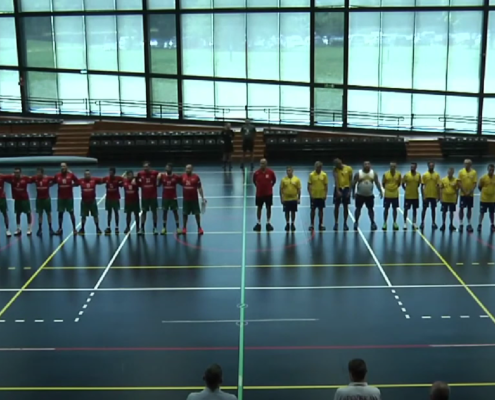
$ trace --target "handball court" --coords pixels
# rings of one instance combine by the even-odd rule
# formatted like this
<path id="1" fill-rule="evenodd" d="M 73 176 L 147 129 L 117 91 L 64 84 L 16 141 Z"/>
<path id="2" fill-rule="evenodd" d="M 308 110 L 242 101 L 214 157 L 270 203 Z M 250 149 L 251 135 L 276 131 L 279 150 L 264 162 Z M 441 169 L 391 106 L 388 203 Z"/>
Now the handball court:
<path id="1" fill-rule="evenodd" d="M 336 387 L 348 384 L 347 361 L 358 357 L 367 360 L 370 383 L 380 386 L 384 398 L 408 400 L 427 398 L 428 388 L 435 379 L 450 382 L 455 398 L 485 399 L 495 397 L 495 380 L 492 365 L 495 354 L 495 242 L 486 216 L 483 233 L 432 232 L 429 215 L 424 232 L 402 229 L 402 212 L 398 212 L 401 231 L 383 230 L 372 231 L 364 208 L 359 231 L 333 231 L 333 205 L 329 197 L 325 215 L 326 232 L 309 233 L 309 200 L 305 186 L 311 166 L 294 167 L 304 186 L 295 232 L 287 234 L 276 185 L 272 223 L 276 231 L 255 233 L 252 229 L 256 221 L 251 173 L 243 174 L 236 164 L 232 173 L 225 173 L 217 166 L 197 167 L 208 202 L 203 218 L 204 237 L 197 236 L 193 217 L 186 237 L 175 235 L 172 214 L 169 218 L 169 234 L 153 236 L 150 215 L 146 236 L 138 237 L 134 228 L 130 235 L 95 236 L 93 222 L 88 218 L 85 237 L 73 237 L 67 214 L 62 238 L 45 235 L 7 239 L 0 234 L 0 390 L 4 399 L 82 399 L 185 399 L 190 391 L 202 390 L 202 373 L 209 364 L 217 362 L 224 368 L 224 389 L 248 400 L 295 399 L 321 400 L 332 398 Z M 103 186 L 99 187 L 101 229 L 106 227 Z M 381 200 L 375 199 L 376 222 L 380 229 L 383 222 Z M 106 176 L 107 168 L 93 167 L 93 176 Z M 475 198 L 473 225 L 477 226 L 479 196 Z M 485 173 L 487 163 L 474 163 L 480 177 Z M 76 218 L 79 222 L 79 189 L 75 189 Z M 286 166 L 273 167 L 280 182 Z M 436 166 L 443 178 L 450 164 L 443 164 Z M 372 165 L 381 177 L 388 165 Z M 9 202 L 12 229 L 14 225 L 13 202 Z M 410 164 L 402 164 L 398 170 L 405 174 Z M 427 163 L 420 163 L 417 170 L 423 174 Z M 71 168 L 79 176 L 83 176 L 83 168 Z M 463 161 L 453 162 L 457 174 Z M 52 202 L 56 205 L 56 188 L 52 188 Z M 124 216 L 121 210 L 121 233 L 124 228 Z M 331 177 L 330 165 L 323 166 Z"/>

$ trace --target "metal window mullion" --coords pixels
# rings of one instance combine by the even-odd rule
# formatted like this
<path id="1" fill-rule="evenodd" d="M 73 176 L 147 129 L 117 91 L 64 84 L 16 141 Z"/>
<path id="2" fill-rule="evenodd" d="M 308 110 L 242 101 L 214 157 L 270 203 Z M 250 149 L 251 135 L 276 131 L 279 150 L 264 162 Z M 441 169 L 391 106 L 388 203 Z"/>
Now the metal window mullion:
<path id="1" fill-rule="evenodd" d="M 482 135 L 483 129 L 483 120 L 484 98 L 485 88 L 486 66 L 486 59 L 488 42 L 489 24 L 490 13 L 489 8 L 489 0 L 485 0 L 484 5 L 482 21 L 482 29 L 481 40 L 480 59 L 479 88 L 478 107 L 477 120 L 478 118 L 477 131 L 477 135 Z"/>
<path id="2" fill-rule="evenodd" d="M 342 115 L 342 125 L 343 129 L 346 129 L 348 125 L 348 91 L 349 69 L 349 33 L 350 19 L 349 4 L 350 0 L 345 0 L 344 15 L 344 39 L 343 46 L 344 44 L 343 71 L 343 80 L 342 103 L 341 109 Z"/>
<path id="3" fill-rule="evenodd" d="M 152 93 L 151 70 L 151 56 L 149 26 L 150 26 L 149 21 L 150 15 L 145 12 L 142 16 L 143 20 L 143 30 L 144 52 L 144 62 L 145 84 L 146 115 L 148 119 L 153 117 L 153 102 Z M 142 6 L 143 10 L 147 11 L 147 0 L 142 0 Z"/>
<path id="4" fill-rule="evenodd" d="M 24 114 L 29 112 L 29 99 L 27 85 L 28 85 L 27 68 L 27 52 L 24 28 L 24 20 L 20 14 L 20 2 L 14 0 L 14 17 L 16 38 L 17 50 L 19 73 L 19 84 L 23 81 L 23 86 L 20 86 L 21 104 L 21 112 Z"/>
<path id="5" fill-rule="evenodd" d="M 177 79 L 177 87 L 178 119 L 181 120 L 184 118 L 182 106 L 183 102 L 183 76 L 182 78 L 183 71 L 182 62 L 183 58 L 182 49 L 182 32 L 181 23 L 182 25 L 181 15 L 179 12 L 180 6 L 181 8 L 180 1 L 182 0 L 176 0 L 175 25 L 176 23 L 176 57 L 177 63 L 176 67 Z"/>
<path id="6" fill-rule="evenodd" d="M 315 0 L 310 0 L 310 5 L 311 9 L 310 16 L 310 31 L 309 35 L 310 39 L 310 81 L 309 79 L 310 87 L 310 101 L 309 108 L 310 114 L 309 125 L 314 127 L 315 123 L 315 117 L 314 113 L 315 105 L 315 21 L 316 17 Z"/>

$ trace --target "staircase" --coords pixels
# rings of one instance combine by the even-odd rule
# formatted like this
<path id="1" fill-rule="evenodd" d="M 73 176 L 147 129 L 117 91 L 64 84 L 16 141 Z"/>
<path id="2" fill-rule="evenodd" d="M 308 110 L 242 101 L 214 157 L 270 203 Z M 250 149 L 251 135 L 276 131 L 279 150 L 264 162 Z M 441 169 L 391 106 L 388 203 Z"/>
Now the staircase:
<path id="1" fill-rule="evenodd" d="M 77 123 L 63 123 L 57 133 L 57 138 L 54 150 L 54 155 L 63 156 L 77 156 L 86 157 L 88 154 L 91 135 L 93 131 L 93 123 L 83 123 L 85 124 Z"/>
<path id="2" fill-rule="evenodd" d="M 259 164 L 259 160 L 265 157 L 265 147 L 264 136 L 262 132 L 258 132 L 255 138 L 253 156 L 255 164 Z M 232 159 L 237 161 L 242 160 L 242 138 L 239 134 L 235 135 L 233 144 L 234 150 L 232 155 Z M 247 157 L 245 161 L 249 163 L 249 153 L 245 156 Z"/>
<path id="3" fill-rule="evenodd" d="M 412 139 L 408 141 L 407 146 L 407 157 L 411 159 L 419 159 L 423 158 L 430 159 L 439 159 L 443 158 L 443 157 L 439 140 Z"/>

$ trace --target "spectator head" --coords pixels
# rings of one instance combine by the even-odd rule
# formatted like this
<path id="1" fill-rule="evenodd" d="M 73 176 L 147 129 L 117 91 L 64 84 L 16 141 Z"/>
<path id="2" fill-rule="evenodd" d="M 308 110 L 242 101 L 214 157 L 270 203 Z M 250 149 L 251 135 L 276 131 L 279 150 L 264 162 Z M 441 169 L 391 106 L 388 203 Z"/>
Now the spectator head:
<path id="1" fill-rule="evenodd" d="M 166 166 L 166 172 L 170 174 L 172 173 L 173 169 L 173 164 L 171 163 L 167 163 Z"/>
<path id="2" fill-rule="evenodd" d="M 204 379 L 206 387 L 212 391 L 219 389 L 219 388 L 222 383 L 222 377 L 223 373 L 221 368 L 218 364 L 214 364 L 207 368 L 207 369 L 204 374 Z"/>
<path id="3" fill-rule="evenodd" d="M 63 173 L 67 173 L 68 171 L 68 167 L 67 163 L 61 163 L 60 168 L 61 166 L 61 172 Z"/>
<path id="4" fill-rule="evenodd" d="M 128 179 L 132 179 L 134 178 L 134 174 L 132 170 L 128 170 L 126 173 L 126 178 Z"/>
<path id="5" fill-rule="evenodd" d="M 245 125 L 249 126 L 250 124 L 251 126 L 252 121 L 248 118 L 246 118 L 245 121 Z"/>
<path id="6" fill-rule="evenodd" d="M 41 177 L 40 178 L 44 176 L 44 168 L 40 167 L 38 168 L 37 169 L 37 177 Z"/>
<path id="7" fill-rule="evenodd" d="M 364 382 L 366 379 L 367 371 L 367 367 L 365 361 L 361 359 L 354 359 L 349 362 L 348 367 L 351 382 Z"/>
<path id="8" fill-rule="evenodd" d="M 472 160 L 468 159 L 465 159 L 464 162 L 464 166 L 468 171 L 472 166 Z"/>
<path id="9" fill-rule="evenodd" d="M 430 392 L 430 399 L 433 400 L 449 400 L 450 394 L 450 389 L 447 383 L 443 382 L 435 382 L 432 386 Z"/>
<path id="10" fill-rule="evenodd" d="M 429 162 L 428 165 L 428 170 L 431 172 L 433 172 L 435 168 L 435 163 L 433 162 Z"/>
<path id="11" fill-rule="evenodd" d="M 267 165 L 267 161 L 266 158 L 262 158 L 260 161 L 260 166 L 262 170 L 266 169 Z"/>
<path id="12" fill-rule="evenodd" d="M 146 161 L 144 162 L 143 163 L 143 168 L 145 172 L 149 172 L 151 166 L 150 162 Z"/>
<path id="13" fill-rule="evenodd" d="M 191 175 L 193 171 L 193 167 L 192 164 L 188 164 L 187 166 L 186 164 L 185 172 L 186 170 L 186 174 Z"/>
<path id="14" fill-rule="evenodd" d="M 493 164 L 489 164 L 488 167 L 488 173 L 491 175 L 493 175 L 495 170 L 495 165 Z"/>
<path id="15" fill-rule="evenodd" d="M 89 170 L 85 170 L 84 173 L 84 179 L 88 180 L 91 179 L 91 172 Z"/>
<path id="16" fill-rule="evenodd" d="M 14 175 L 17 179 L 20 178 L 22 170 L 20 169 L 22 168 L 17 167 L 15 168 L 14 169 Z"/>
<path id="17" fill-rule="evenodd" d="M 110 169 L 109 167 L 109 175 L 112 177 L 114 177 L 116 173 L 116 169 L 115 167 L 111 167 Z"/>
<path id="18" fill-rule="evenodd" d="M 225 129 L 228 130 L 232 129 L 231 128 L 231 124 L 230 123 L 226 123 L 225 125 Z"/>
<path id="19" fill-rule="evenodd" d="M 322 165 L 323 165 L 321 161 L 316 161 L 314 167 L 316 172 L 320 173 L 322 169 Z"/>
<path id="20" fill-rule="evenodd" d="M 417 170 L 417 163 L 413 162 L 412 164 L 411 162 L 410 169 L 413 173 L 414 172 Z"/>
<path id="21" fill-rule="evenodd" d="M 338 168 L 342 168 L 343 163 L 341 159 L 337 158 L 334 161 L 334 166 Z"/>

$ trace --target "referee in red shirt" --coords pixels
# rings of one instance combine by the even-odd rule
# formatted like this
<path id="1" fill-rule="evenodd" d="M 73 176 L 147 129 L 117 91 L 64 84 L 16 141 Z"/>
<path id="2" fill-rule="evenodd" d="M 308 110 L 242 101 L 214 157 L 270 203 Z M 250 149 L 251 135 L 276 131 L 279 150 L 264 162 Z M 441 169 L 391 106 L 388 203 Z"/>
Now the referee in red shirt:
<path id="1" fill-rule="evenodd" d="M 267 161 L 264 157 L 260 162 L 260 167 L 253 175 L 253 182 L 256 187 L 257 223 L 253 230 L 257 232 L 261 231 L 261 220 L 263 205 L 267 206 L 266 207 L 267 218 L 266 231 L 273 231 L 273 227 L 270 222 L 271 216 L 271 209 L 273 202 L 273 188 L 276 182 L 276 176 L 273 170 L 267 168 Z"/>

